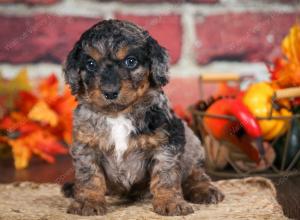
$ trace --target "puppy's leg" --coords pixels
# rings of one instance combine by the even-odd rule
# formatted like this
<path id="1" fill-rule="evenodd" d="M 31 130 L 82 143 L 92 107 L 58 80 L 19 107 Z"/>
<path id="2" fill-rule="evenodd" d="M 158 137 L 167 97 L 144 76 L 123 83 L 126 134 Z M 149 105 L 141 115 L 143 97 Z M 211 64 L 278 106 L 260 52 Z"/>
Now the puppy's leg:
<path id="1" fill-rule="evenodd" d="M 193 212 L 192 207 L 184 200 L 182 192 L 181 183 L 181 169 L 180 164 L 178 159 L 180 155 L 174 155 L 164 152 L 155 157 L 156 160 L 152 170 L 150 190 L 153 195 L 153 199 L 152 203 L 155 212 L 162 215 L 170 215 L 168 216 L 177 215 L 186 215 Z"/>
<path id="2" fill-rule="evenodd" d="M 183 191 L 185 199 L 193 203 L 206 204 L 216 204 L 220 202 L 224 199 L 224 195 L 217 187 L 212 184 L 210 177 L 206 175 L 203 169 L 199 167 L 194 167 L 191 172 L 187 179 L 183 182 Z"/>
<path id="3" fill-rule="evenodd" d="M 75 174 L 74 199 L 68 209 L 67 213 L 82 215 L 86 216 L 93 215 L 102 215 L 106 213 L 106 204 L 105 199 L 106 185 L 105 178 L 103 172 L 101 168 L 96 162 L 96 153 L 90 146 L 82 144 L 75 143 L 71 151 L 72 156 L 74 160 Z"/>

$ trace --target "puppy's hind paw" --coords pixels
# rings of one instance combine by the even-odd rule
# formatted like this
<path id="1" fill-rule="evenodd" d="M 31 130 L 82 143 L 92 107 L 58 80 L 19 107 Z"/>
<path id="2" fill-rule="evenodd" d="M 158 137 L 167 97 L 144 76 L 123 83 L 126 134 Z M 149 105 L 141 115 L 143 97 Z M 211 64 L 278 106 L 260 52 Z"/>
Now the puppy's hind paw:
<path id="1" fill-rule="evenodd" d="M 204 192 L 200 189 L 199 191 L 195 190 L 192 191 L 194 192 L 191 192 L 188 198 L 189 201 L 193 203 L 202 204 L 216 204 L 224 200 L 225 196 L 218 188 L 212 185 L 211 185 L 206 192 Z"/>
<path id="2" fill-rule="evenodd" d="M 83 202 L 73 201 L 70 205 L 66 213 L 79 215 L 86 216 L 102 215 L 106 214 L 107 210 L 106 205 L 102 203 L 90 202 Z"/>
<path id="3" fill-rule="evenodd" d="M 192 206 L 182 199 L 176 200 L 178 199 L 173 199 L 175 200 L 163 201 L 154 201 L 153 204 L 154 212 L 156 212 L 158 214 L 166 216 L 177 216 L 186 215 L 190 214 L 194 212 Z"/>

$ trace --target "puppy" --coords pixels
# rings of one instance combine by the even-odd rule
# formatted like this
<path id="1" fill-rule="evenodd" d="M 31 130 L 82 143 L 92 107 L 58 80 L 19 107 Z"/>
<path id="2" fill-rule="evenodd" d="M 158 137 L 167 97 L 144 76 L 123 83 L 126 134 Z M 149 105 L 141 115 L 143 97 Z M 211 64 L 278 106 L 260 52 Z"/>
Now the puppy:
<path id="1" fill-rule="evenodd" d="M 165 50 L 143 29 L 129 22 L 116 20 L 107 20 L 98 23 L 84 33 L 69 54 L 64 69 L 66 83 L 70 85 L 72 93 L 78 100 L 78 106 L 74 112 L 73 133 L 73 142 L 70 152 L 74 162 L 75 170 L 75 184 L 62 187 L 66 196 L 73 197 L 68 213 L 83 215 L 102 215 L 106 213 L 106 207 L 105 194 L 111 194 L 125 196 L 132 199 L 141 198 L 151 192 L 153 208 L 156 213 L 163 215 L 186 215 L 193 212 L 191 205 L 185 201 L 196 203 L 217 203 L 223 200 L 224 196 L 211 182 L 210 178 L 206 175 L 203 167 L 204 159 L 204 150 L 200 142 L 187 125 L 178 118 L 171 110 L 167 99 L 162 89 L 168 82 L 168 57 Z"/>

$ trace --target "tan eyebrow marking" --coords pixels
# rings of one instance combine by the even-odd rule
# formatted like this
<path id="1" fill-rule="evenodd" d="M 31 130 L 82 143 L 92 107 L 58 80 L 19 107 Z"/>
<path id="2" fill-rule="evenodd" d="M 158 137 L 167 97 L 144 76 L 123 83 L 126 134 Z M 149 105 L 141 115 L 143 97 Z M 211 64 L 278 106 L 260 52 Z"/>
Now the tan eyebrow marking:
<path id="1" fill-rule="evenodd" d="M 103 56 L 101 52 L 95 48 L 93 47 L 87 47 L 86 51 L 90 57 L 92 57 L 94 60 L 99 62 L 102 58 Z"/>
<path id="2" fill-rule="evenodd" d="M 117 51 L 116 55 L 117 59 L 122 60 L 126 57 L 128 50 L 129 49 L 128 46 L 124 46 L 122 47 Z"/>

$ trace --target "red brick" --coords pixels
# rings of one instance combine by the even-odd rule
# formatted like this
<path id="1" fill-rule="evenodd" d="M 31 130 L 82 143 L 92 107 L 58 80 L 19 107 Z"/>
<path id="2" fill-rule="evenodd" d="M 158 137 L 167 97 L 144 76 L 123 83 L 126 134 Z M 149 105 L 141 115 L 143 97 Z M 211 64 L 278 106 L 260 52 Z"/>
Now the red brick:
<path id="1" fill-rule="evenodd" d="M 16 17 L 0 16 L 0 30 L 1 28 L 0 37 L 0 62 L 6 62 L 19 63 L 45 61 L 60 62 L 64 59 L 76 40 L 78 40 L 83 31 L 84 31 L 100 19 L 94 19 L 78 17 L 58 16 L 42 14 L 28 17 Z"/>
<path id="2" fill-rule="evenodd" d="M 271 4 L 276 3 L 280 3 L 293 4 L 298 5 L 299 3 L 299 1 L 297 0 L 259 0 L 260 2 L 265 3 L 269 3 Z M 239 4 L 240 3 L 244 3 L 249 4 L 249 0 L 240 0 Z"/>
<path id="3" fill-rule="evenodd" d="M 3 4 L 15 3 L 19 3 L 31 5 L 49 5 L 54 4 L 59 2 L 61 0 L 1 0 L 0 3 L 0 4 L 5 3 Z"/>
<path id="4" fill-rule="evenodd" d="M 170 101 L 173 107 L 174 106 L 180 105 L 186 108 L 192 104 L 194 104 L 200 97 L 198 81 L 198 77 L 171 77 L 170 83 L 165 86 L 164 90 Z"/>
<path id="5" fill-rule="evenodd" d="M 212 4 L 217 3 L 220 1 L 218 0 L 188 0 L 188 2 L 197 3 L 204 4 L 202 3 L 207 4 Z"/>
<path id="6" fill-rule="evenodd" d="M 200 64 L 204 64 L 214 60 L 261 61 L 269 61 L 281 53 L 280 47 L 281 41 L 288 32 L 289 28 L 295 23 L 297 17 L 296 13 L 279 13 L 275 12 L 271 13 L 249 13 L 232 13 L 208 16 L 203 19 L 199 17 L 196 25 L 198 42 L 195 46 L 197 55 L 197 60 Z"/>
<path id="7" fill-rule="evenodd" d="M 168 49 L 171 59 L 171 63 L 174 64 L 179 60 L 181 52 L 182 34 L 182 29 L 181 25 L 180 16 L 173 14 L 169 15 L 153 16 L 139 16 L 131 15 L 117 14 L 116 16 L 118 19 L 131 21 L 143 27 L 163 46 Z"/>
<path id="8" fill-rule="evenodd" d="M 175 3 L 183 3 L 187 1 L 182 0 L 163 0 L 165 1 L 157 0 L 121 0 L 122 2 L 127 3 L 160 3 L 164 2 Z"/>
<path id="9" fill-rule="evenodd" d="M 122 2 L 127 3 L 160 3 L 164 2 L 171 3 L 178 3 L 176 4 L 187 3 L 191 2 L 194 3 L 206 3 L 204 4 L 209 3 L 209 4 L 213 3 L 216 3 L 220 0 L 162 0 L 164 1 L 158 0 L 121 0 Z"/>

